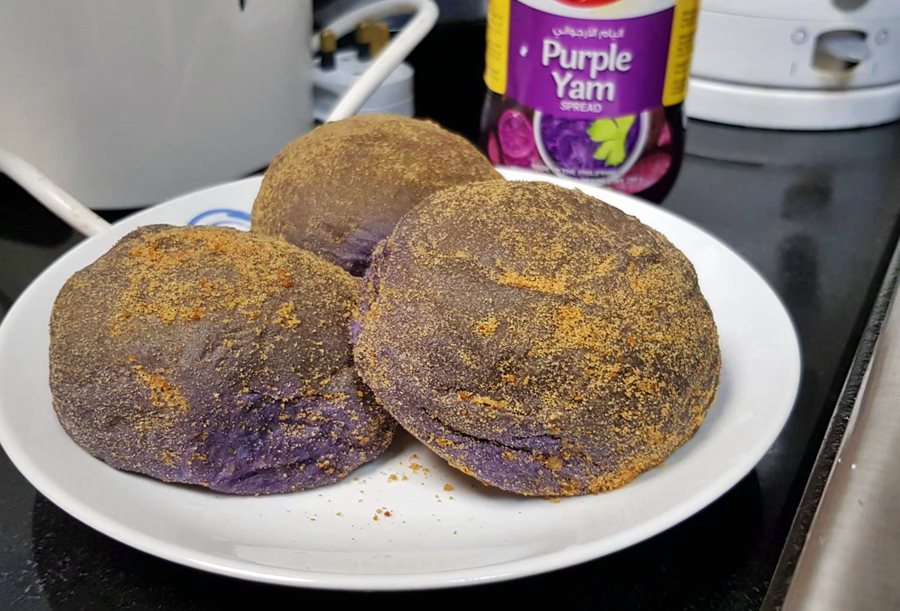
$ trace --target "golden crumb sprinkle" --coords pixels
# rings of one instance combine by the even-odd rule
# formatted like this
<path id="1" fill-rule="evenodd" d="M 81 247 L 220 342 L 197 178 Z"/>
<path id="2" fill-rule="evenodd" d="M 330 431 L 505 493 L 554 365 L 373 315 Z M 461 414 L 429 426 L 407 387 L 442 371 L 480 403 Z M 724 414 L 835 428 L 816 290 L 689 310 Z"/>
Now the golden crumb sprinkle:
<path id="1" fill-rule="evenodd" d="M 619 487 L 663 460 L 695 433 L 714 397 L 721 365 L 716 326 L 690 261 L 661 234 L 617 209 L 580 192 L 541 182 L 484 182 L 450 188 L 435 194 L 402 218 L 375 257 L 363 288 L 365 311 L 354 353 L 363 378 L 388 411 L 407 429 L 455 467 L 487 483 L 522 494 L 546 496 L 594 493 Z"/>
<path id="2" fill-rule="evenodd" d="M 133 230 L 89 266 L 75 273 L 60 290 L 51 312 L 49 362 L 54 408 L 63 428 L 82 448 L 116 468 L 141 473 L 163 480 L 205 486 L 222 493 L 251 494 L 289 492 L 334 482 L 387 449 L 395 426 L 355 374 L 349 337 L 349 322 L 356 314 L 359 302 L 359 282 L 342 269 L 281 240 L 225 228 L 152 225 Z"/>
<path id="3" fill-rule="evenodd" d="M 368 114 L 322 125 L 289 143 L 272 161 L 266 172 L 252 211 L 252 231 L 281 238 L 316 254 L 356 275 L 363 275 L 373 248 L 390 230 L 400 217 L 426 197 L 446 187 L 486 180 L 500 180 L 501 176 L 482 153 L 465 139 L 428 121 L 393 115 Z"/>

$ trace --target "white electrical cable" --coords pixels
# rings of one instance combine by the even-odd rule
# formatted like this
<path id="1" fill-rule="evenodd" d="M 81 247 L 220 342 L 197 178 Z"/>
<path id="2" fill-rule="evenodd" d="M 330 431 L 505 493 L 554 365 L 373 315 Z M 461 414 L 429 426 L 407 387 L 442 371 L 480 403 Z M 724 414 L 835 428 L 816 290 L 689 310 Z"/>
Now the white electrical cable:
<path id="1" fill-rule="evenodd" d="M 438 6 L 431 0 L 379 0 L 346 13 L 327 26 L 339 37 L 349 33 L 362 21 L 381 19 L 393 15 L 414 12 L 412 19 L 374 60 L 336 105 L 327 121 L 333 121 L 348 117 L 358 112 L 364 103 L 435 25 L 438 17 Z M 53 213 L 78 231 L 87 236 L 95 235 L 109 228 L 110 224 L 70 194 L 60 188 L 35 167 L 13 153 L 0 148 L 0 171 L 15 181 Z M 312 40 L 312 53 L 318 52 L 319 40 L 317 35 Z"/>
<path id="2" fill-rule="evenodd" d="M 439 15 L 438 6 L 431 0 L 381 0 L 361 7 L 344 14 L 326 27 L 334 32 L 338 38 L 351 32 L 360 22 L 380 19 L 392 15 L 416 11 L 410 21 L 377 56 L 354 84 L 337 103 L 328 118 L 328 122 L 340 120 L 356 114 L 366 101 L 429 32 L 434 27 Z M 315 37 L 312 44 L 313 53 L 318 50 L 319 39 Z"/>
<path id="3" fill-rule="evenodd" d="M 55 184 L 36 168 L 18 156 L 0 147 L 0 172 L 7 175 L 57 216 L 82 234 L 92 236 L 109 228 L 110 224 L 67 192 Z"/>

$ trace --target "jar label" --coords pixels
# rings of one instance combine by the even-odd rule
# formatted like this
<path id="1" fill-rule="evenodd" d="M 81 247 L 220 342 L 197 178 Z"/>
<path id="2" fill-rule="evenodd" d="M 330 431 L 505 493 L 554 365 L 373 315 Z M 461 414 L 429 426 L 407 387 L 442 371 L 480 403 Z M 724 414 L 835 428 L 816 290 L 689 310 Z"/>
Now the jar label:
<path id="1" fill-rule="evenodd" d="M 566 118 L 582 118 L 586 115 L 615 117 L 662 105 L 675 6 L 643 16 L 613 19 L 579 19 L 571 16 L 551 14 L 529 6 L 518 0 L 492 0 L 489 15 L 486 85 L 493 90 L 538 111 Z M 683 97 L 671 96 L 670 105 L 682 101 Z"/>
<path id="2" fill-rule="evenodd" d="M 676 6 L 670 41 L 663 97 L 663 104 L 667 106 L 680 103 L 685 99 L 689 74 L 699 8 L 699 0 L 680 0 Z"/>
<path id="3" fill-rule="evenodd" d="M 665 108 L 684 101 L 699 0 L 493 0 L 489 1 L 485 81 L 489 90 L 503 97 L 486 109 L 484 129 L 488 154 L 496 164 L 521 166 L 613 186 L 627 192 L 640 192 L 659 181 L 672 165 L 672 131 L 682 127 L 673 123 Z"/>

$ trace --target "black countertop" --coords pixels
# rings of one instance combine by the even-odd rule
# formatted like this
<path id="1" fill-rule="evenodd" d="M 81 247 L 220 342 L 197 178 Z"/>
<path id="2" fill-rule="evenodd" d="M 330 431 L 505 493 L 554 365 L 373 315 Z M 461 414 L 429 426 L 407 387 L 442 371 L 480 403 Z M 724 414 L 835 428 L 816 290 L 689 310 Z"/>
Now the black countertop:
<path id="1" fill-rule="evenodd" d="M 758 609 L 766 594 L 816 457 L 900 231 L 900 124 L 862 130 L 824 134 L 764 132 L 694 122 L 689 125 L 688 152 L 679 180 L 663 206 L 705 227 L 750 261 L 773 286 L 794 318 L 802 344 L 803 374 L 799 398 L 785 430 L 756 468 L 727 494 L 690 519 L 648 541 L 602 559 L 545 575 L 506 583 L 440 592 L 442 603 L 462 604 L 498 594 L 514 605 L 540 599 L 549 592 L 573 609 Z M 300 590 L 246 583 L 178 566 L 127 547 L 75 521 L 35 491 L 0 452 L 0 609 L 172 609 L 214 608 L 244 599 L 274 604 L 433 604 L 436 593 L 360 594 Z M 0 176 L 0 317 L 32 278 L 80 239 L 6 178 Z M 477 115 L 465 119 L 473 126 Z"/>

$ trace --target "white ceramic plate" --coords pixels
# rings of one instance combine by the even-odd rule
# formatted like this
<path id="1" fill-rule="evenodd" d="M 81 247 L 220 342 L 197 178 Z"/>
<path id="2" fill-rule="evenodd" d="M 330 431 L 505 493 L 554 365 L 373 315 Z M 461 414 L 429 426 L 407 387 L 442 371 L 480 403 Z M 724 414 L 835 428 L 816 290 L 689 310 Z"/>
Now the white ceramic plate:
<path id="1" fill-rule="evenodd" d="M 135 548 L 189 566 L 245 579 L 291 585 L 341 589 L 417 589 L 488 582 L 535 574 L 593 559 L 646 539 L 688 517 L 721 495 L 750 471 L 776 438 L 792 408 L 800 378 L 799 346 L 789 316 L 765 282 L 747 263 L 707 233 L 659 208 L 615 192 L 579 187 L 629 212 L 667 235 L 693 262 L 719 328 L 723 363 L 719 395 L 698 433 L 664 463 L 617 491 L 558 502 L 518 497 L 486 488 L 443 464 L 434 454 L 407 436 L 401 436 L 387 454 L 337 485 L 301 493 L 251 498 L 222 495 L 117 471 L 86 454 L 68 438 L 54 416 L 48 384 L 48 320 L 55 296 L 70 274 L 92 262 L 133 228 L 150 223 L 245 225 L 261 179 L 251 178 L 190 194 L 124 219 L 105 234 L 86 240 L 51 266 L 20 296 L 0 328 L 0 443 L 28 480 L 54 503 L 88 525 Z M 508 170 L 509 179 L 536 179 L 536 175 Z M 565 186 L 575 186 L 564 180 L 545 178 Z"/>

